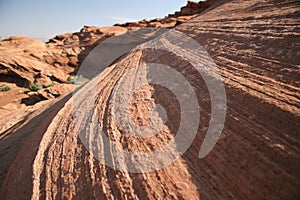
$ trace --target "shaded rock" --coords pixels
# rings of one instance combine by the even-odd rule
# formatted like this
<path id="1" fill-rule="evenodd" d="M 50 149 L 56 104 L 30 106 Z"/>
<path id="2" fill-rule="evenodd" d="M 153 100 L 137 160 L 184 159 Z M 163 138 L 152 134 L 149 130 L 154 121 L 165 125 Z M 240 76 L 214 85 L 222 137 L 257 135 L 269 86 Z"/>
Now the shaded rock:
<path id="1" fill-rule="evenodd" d="M 55 97 L 52 93 L 49 92 L 45 89 L 37 91 L 37 94 L 41 97 L 40 100 L 40 101 L 45 100 L 54 99 Z M 59 96 L 55 96 L 57 97 Z"/>
<path id="2" fill-rule="evenodd" d="M 78 47 L 74 47 L 76 48 L 70 48 L 64 49 L 64 53 L 68 56 L 76 56 L 81 53 L 82 49 Z M 88 42 L 90 39 L 87 39 Z"/>
<path id="3" fill-rule="evenodd" d="M 44 61 L 48 64 L 53 65 L 54 64 L 56 60 L 55 60 L 54 56 L 50 55 L 49 56 L 45 56 L 44 59 Z"/>
<path id="4" fill-rule="evenodd" d="M 53 82 L 48 76 L 44 76 L 40 78 L 38 78 L 37 77 L 36 82 L 41 84 L 45 87 Z"/>
<path id="5" fill-rule="evenodd" d="M 61 71 L 53 70 L 48 74 L 48 75 L 52 81 L 57 81 L 55 82 L 63 83 L 67 82 L 68 75 L 60 72 Z"/>
<path id="6" fill-rule="evenodd" d="M 57 63 L 62 66 L 64 66 L 68 64 L 69 63 L 69 59 L 67 57 L 63 56 L 57 56 L 54 58 L 55 62 L 56 63 Z"/>
<path id="7" fill-rule="evenodd" d="M 54 39 L 59 40 L 63 40 L 73 35 L 71 34 L 73 33 L 65 33 L 67 34 L 56 35 L 54 38 Z"/>
<path id="8" fill-rule="evenodd" d="M 189 1 L 188 1 L 186 6 L 182 7 L 180 13 L 180 15 L 191 15 L 199 13 L 201 11 L 202 11 L 199 5 L 200 4 L 195 2 Z"/>
<path id="9" fill-rule="evenodd" d="M 68 58 L 69 60 L 68 65 L 72 67 L 77 67 L 78 65 L 78 63 L 79 61 L 77 56 L 69 56 Z"/>
<path id="10" fill-rule="evenodd" d="M 48 93 L 55 97 L 55 98 L 65 94 L 71 91 L 74 87 L 75 86 L 70 84 L 66 84 L 58 85 L 60 84 L 55 84 L 54 86 L 44 89 L 44 92 Z"/>
<path id="11" fill-rule="evenodd" d="M 85 33 L 92 32 L 98 34 L 102 34 L 101 29 L 99 27 L 93 26 L 84 26 L 80 31 L 81 33 Z"/>
<path id="12" fill-rule="evenodd" d="M 42 94 L 35 92 L 31 92 L 27 94 L 29 95 L 29 96 L 25 98 L 23 98 L 21 99 L 21 103 L 26 105 L 29 106 L 33 105 L 41 101 L 47 100 L 48 99 L 48 95 L 44 93 Z"/>

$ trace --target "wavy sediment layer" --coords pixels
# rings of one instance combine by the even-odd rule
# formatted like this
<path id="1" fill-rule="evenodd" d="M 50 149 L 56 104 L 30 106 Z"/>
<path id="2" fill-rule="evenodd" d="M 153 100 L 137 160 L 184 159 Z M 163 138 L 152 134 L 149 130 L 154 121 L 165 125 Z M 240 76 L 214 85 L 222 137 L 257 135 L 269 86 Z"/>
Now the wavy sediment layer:
<path id="1" fill-rule="evenodd" d="M 174 29 L 196 40 L 209 54 L 216 64 L 224 82 L 227 99 L 226 120 L 222 134 L 213 150 L 204 159 L 199 159 L 198 154 L 209 124 L 211 115 L 211 97 L 202 77 L 193 70 L 192 64 L 186 61 L 184 56 L 176 55 L 176 44 L 170 46 L 168 42 L 161 44 L 169 51 L 148 49 L 132 51 L 84 86 L 63 105 L 53 105 L 57 108 L 63 107 L 57 112 L 49 111 L 49 115 L 39 125 L 27 127 L 32 131 L 10 168 L 3 183 L 1 192 L 4 199 L 45 199 L 59 198 L 76 199 L 295 199 L 299 198 L 300 177 L 299 136 L 300 125 L 299 70 L 299 30 L 300 26 L 298 1 L 230 1 L 211 9 Z M 174 139 L 180 119 L 178 103 L 169 91 L 156 85 L 148 85 L 135 90 L 128 104 L 130 115 L 135 123 L 144 126 L 149 124 L 149 109 L 157 102 L 164 106 L 167 113 L 167 120 L 159 134 L 143 139 L 133 139 L 122 132 L 112 111 L 114 107 L 114 93 L 118 92 L 118 84 L 123 81 L 129 87 L 137 83 L 146 71 L 142 68 L 136 69 L 136 73 L 129 79 L 121 80 L 123 76 L 135 66 L 142 66 L 143 63 L 159 63 L 170 66 L 185 76 L 196 91 L 196 96 L 200 106 L 200 125 L 195 139 L 184 155 L 166 167 L 152 172 L 137 173 L 115 170 L 105 165 L 94 157 L 108 159 L 115 158 L 119 153 L 116 147 L 104 142 L 104 135 L 83 135 L 92 131 L 99 132 L 101 126 L 105 131 L 105 136 L 117 146 L 130 151 L 140 153 L 153 151 L 160 148 Z M 121 165 L 129 168 L 128 161 L 120 159 L 113 166 Z M 97 148 L 97 155 L 93 155 L 86 149 Z M 203 57 L 199 64 L 207 64 L 207 58 Z M 84 145 L 82 138 L 89 142 L 90 146 Z M 142 163 L 132 167 L 138 169 Z M 74 105 L 77 109 L 74 114 Z"/>

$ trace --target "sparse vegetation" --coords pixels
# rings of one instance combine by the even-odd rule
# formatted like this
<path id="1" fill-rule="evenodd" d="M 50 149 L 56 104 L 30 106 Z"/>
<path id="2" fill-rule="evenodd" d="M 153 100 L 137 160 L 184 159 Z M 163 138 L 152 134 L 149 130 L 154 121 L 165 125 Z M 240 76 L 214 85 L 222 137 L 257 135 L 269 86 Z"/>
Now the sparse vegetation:
<path id="1" fill-rule="evenodd" d="M 85 78 L 81 75 L 76 75 L 74 76 L 69 76 L 67 80 L 67 83 L 70 84 L 79 84 L 85 80 Z"/>
<path id="2" fill-rule="evenodd" d="M 8 91 L 12 89 L 8 86 L 4 84 L 0 85 L 0 91 Z"/>
<path id="3" fill-rule="evenodd" d="M 21 103 L 22 100 L 19 98 L 20 99 L 16 99 L 15 102 Z"/>
<path id="4" fill-rule="evenodd" d="M 30 50 L 26 49 L 22 51 L 25 53 L 28 53 L 29 51 Z"/>
<path id="5" fill-rule="evenodd" d="M 52 87 L 56 84 L 53 82 L 52 83 L 47 85 L 46 88 L 51 87 Z"/>
<path id="6" fill-rule="evenodd" d="M 18 94 L 24 94 L 25 92 L 23 90 L 19 90 Z"/>
<path id="7" fill-rule="evenodd" d="M 32 84 L 27 88 L 31 91 L 37 91 L 43 88 L 42 84 L 38 83 L 34 84 Z"/>

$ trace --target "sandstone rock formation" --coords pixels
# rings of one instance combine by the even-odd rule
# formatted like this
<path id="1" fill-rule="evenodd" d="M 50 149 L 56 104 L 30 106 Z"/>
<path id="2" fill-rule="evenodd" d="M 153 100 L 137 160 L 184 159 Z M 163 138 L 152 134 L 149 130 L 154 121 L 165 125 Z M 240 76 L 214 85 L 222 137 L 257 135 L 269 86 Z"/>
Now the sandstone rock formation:
<path id="1" fill-rule="evenodd" d="M 148 49 L 131 51 L 91 81 L 81 87 L 73 97 L 69 95 L 44 110 L 22 127 L 10 130 L 1 134 L 0 147 L 1 197 L 5 199 L 57 199 L 207 199 L 298 199 L 300 195 L 300 157 L 299 148 L 300 136 L 299 41 L 299 2 L 295 0 L 269 1 L 250 0 L 252 1 L 235 0 L 231 1 L 219 1 L 200 14 L 174 28 L 197 41 L 207 51 L 218 67 L 224 82 L 227 96 L 227 108 L 225 125 L 221 137 L 211 152 L 204 159 L 199 159 L 198 154 L 210 122 L 211 110 L 211 99 L 204 81 L 200 75 L 193 70 L 191 63 L 185 61 L 185 57 L 170 53 L 177 51 L 177 44 L 163 39 L 161 43 L 170 52 Z M 135 75 L 124 81 L 120 78 L 134 66 L 150 62 L 168 65 L 185 75 L 197 92 L 197 97 L 200 107 L 200 124 L 196 138 L 185 154 L 167 167 L 149 173 L 132 173 L 115 170 L 98 161 L 87 149 L 79 137 L 78 128 L 85 131 L 98 129 L 99 124 L 103 126 L 110 141 L 120 147 L 135 152 L 146 152 L 158 149 L 173 139 L 180 120 L 178 113 L 178 103 L 167 90 L 151 85 L 141 88 L 134 93 L 128 105 L 132 117 L 137 124 L 144 125 L 149 123 L 148 108 L 156 101 L 160 101 L 168 112 L 167 121 L 160 133 L 144 140 L 133 139 L 125 135 L 117 124 L 113 113 L 113 95 L 122 81 L 130 86 L 140 80 L 144 69 L 137 68 Z M 95 46 L 110 36 L 102 28 L 84 27 L 80 32 L 61 35 L 57 36 L 49 41 L 49 47 L 37 41 L 31 42 L 39 51 L 25 57 L 33 64 L 29 66 L 17 54 L 11 57 L 1 57 L 1 73 L 20 77 L 20 85 L 29 84 L 40 78 L 52 78 L 51 69 L 56 68 L 62 71 L 58 74 L 68 74 L 74 71 L 82 58 Z M 104 135 L 99 135 L 99 140 L 94 141 L 100 155 L 108 155 L 108 159 L 113 158 L 118 152 L 111 146 L 104 142 Z M 162 19 L 151 21 L 146 21 L 114 27 L 114 34 L 122 33 L 133 27 L 151 26 L 157 22 L 161 23 Z M 72 107 L 75 101 L 80 107 L 80 119 L 92 118 L 77 125 Z M 197 3 L 189 3 L 187 7 L 180 10 L 184 14 L 193 14 Z M 46 98 L 47 94 L 55 94 L 54 87 L 32 94 Z M 12 41 L 18 45 L 18 40 L 28 40 L 24 38 L 13 38 L 2 42 L 1 46 Z M 96 109 L 85 102 L 95 96 Z M 40 69 L 36 62 L 48 63 L 48 67 Z M 199 64 L 205 65 L 208 57 L 204 57 Z M 63 83 L 62 77 L 56 77 L 55 81 Z M 187 52 L 187 56 L 193 56 L 192 52 Z M 18 53 L 23 47 L 16 47 Z"/>
<path id="2" fill-rule="evenodd" d="M 172 28 L 190 19 L 194 16 L 182 14 L 171 17 L 166 17 L 162 19 L 147 20 L 143 20 L 139 22 L 131 22 L 121 25 L 116 25 L 112 27 L 106 27 L 84 26 L 79 32 L 62 34 L 50 39 L 46 44 L 41 41 L 21 36 L 14 36 L 0 41 L 0 85 L 4 85 L 13 89 L 10 92 L 0 93 L 0 111 L 2 111 L 2 119 L 0 119 L 0 131 L 1 133 L 20 121 L 25 116 L 40 108 L 39 104 L 32 108 L 32 106 L 42 101 L 51 102 L 53 98 L 59 97 L 70 92 L 73 87 L 66 84 L 68 77 L 75 74 L 83 60 L 94 47 L 106 39 L 114 35 L 118 35 L 126 32 L 129 30 L 137 30 L 144 27 L 163 28 Z M 29 94 L 28 86 L 32 84 L 40 84 L 45 88 L 56 84 L 56 89 L 61 90 L 54 95 L 48 89 L 42 89 L 42 92 Z M 214 1 L 208 1 L 210 5 Z M 199 11 L 203 11 L 203 5 Z"/>
<path id="3" fill-rule="evenodd" d="M 180 12 L 176 12 L 175 15 L 175 16 L 179 16 L 192 15 L 197 14 L 203 11 L 208 8 L 216 2 L 216 0 L 210 0 L 208 1 L 202 1 L 198 2 L 188 1 L 187 5 L 181 8 Z"/>
<path id="4" fill-rule="evenodd" d="M 157 18 L 152 20 L 148 20 L 144 19 L 140 21 L 136 22 L 129 22 L 122 24 L 115 24 L 115 26 L 128 27 L 126 28 L 147 27 L 157 27 L 168 28 L 172 28 L 180 24 L 189 20 L 194 17 L 198 14 L 204 11 L 211 6 L 217 2 L 217 0 L 205 0 L 207 1 L 202 1 L 198 2 L 188 1 L 186 6 L 184 6 L 178 11 L 173 14 L 169 14 L 169 15 L 163 18 Z"/>

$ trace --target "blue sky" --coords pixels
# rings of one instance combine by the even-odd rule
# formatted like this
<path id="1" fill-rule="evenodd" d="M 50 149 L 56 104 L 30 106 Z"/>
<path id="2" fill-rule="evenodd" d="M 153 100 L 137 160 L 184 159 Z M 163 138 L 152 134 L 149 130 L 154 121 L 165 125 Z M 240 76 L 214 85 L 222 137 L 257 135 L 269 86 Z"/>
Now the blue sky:
<path id="1" fill-rule="evenodd" d="M 135 21 L 143 19 L 151 19 L 159 17 L 163 17 L 168 14 L 179 10 L 181 6 L 185 5 L 188 0 L 111 0 L 107 1 L 97 0 L 82 1 L 76 0 L 0 0 L 0 37 L 7 37 L 13 35 L 22 35 L 39 38 L 49 38 L 62 33 L 78 31 L 85 25 L 104 26 L 109 26 L 120 22 Z"/>

